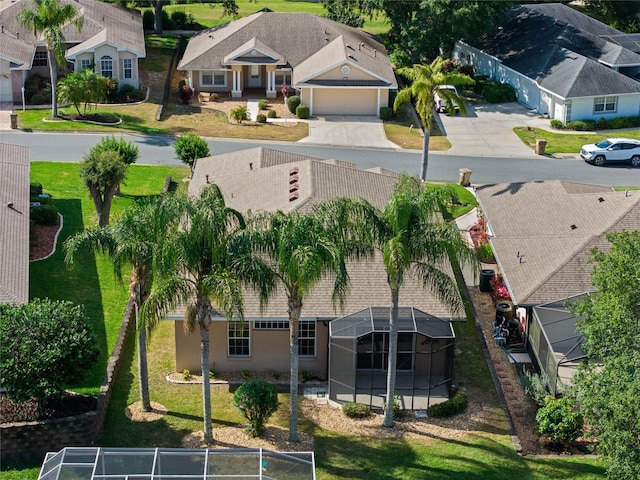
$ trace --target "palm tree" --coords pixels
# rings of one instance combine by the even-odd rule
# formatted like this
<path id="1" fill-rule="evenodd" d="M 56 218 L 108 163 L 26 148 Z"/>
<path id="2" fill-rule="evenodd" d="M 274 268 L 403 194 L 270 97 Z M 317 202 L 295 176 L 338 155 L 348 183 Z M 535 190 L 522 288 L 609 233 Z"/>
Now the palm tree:
<path id="1" fill-rule="evenodd" d="M 80 253 L 89 250 L 100 251 L 109 255 L 112 259 L 116 278 L 122 282 L 123 269 L 130 264 L 132 268 L 129 278 L 129 297 L 135 308 L 137 337 L 139 385 L 142 410 L 151 411 L 146 350 L 146 340 L 147 334 L 144 322 L 139 314 L 140 308 L 148 297 L 153 279 L 153 261 L 157 242 L 176 221 L 175 204 L 171 197 L 162 197 L 140 202 L 126 209 L 113 225 L 102 227 L 94 227 L 81 231 L 70 237 L 64 242 L 65 262 L 70 265 L 74 263 Z"/>
<path id="2" fill-rule="evenodd" d="M 393 405 L 396 377 L 399 293 L 405 279 L 409 274 L 418 279 L 442 301 L 455 309 L 459 309 L 464 305 L 457 284 L 445 271 L 449 263 L 477 265 L 476 253 L 464 241 L 455 226 L 441 219 L 441 203 L 452 194 L 448 189 L 429 189 L 415 177 L 404 174 L 399 179 L 394 188 L 391 198 L 382 211 L 363 200 L 337 199 L 321 207 L 328 231 L 339 232 L 341 245 L 348 242 L 347 252 L 360 254 L 377 251 L 381 254 L 387 275 L 391 296 L 386 406 L 383 426 L 393 427 Z M 355 241 L 360 242 L 360 249 L 354 249 Z"/>
<path id="3" fill-rule="evenodd" d="M 466 114 L 466 108 L 463 97 L 449 90 L 440 90 L 439 87 L 445 85 L 461 86 L 475 84 L 474 80 L 467 75 L 453 72 L 445 73 L 446 60 L 438 56 L 430 65 L 421 65 L 417 64 L 412 67 L 404 67 L 397 70 L 399 74 L 409 79 L 412 83 L 398 92 L 394 102 L 394 110 L 397 110 L 403 104 L 415 100 L 415 107 L 420 117 L 424 127 L 424 135 L 420 179 L 425 181 L 428 162 L 428 151 L 431 127 L 434 113 L 434 97 L 436 93 L 441 95 L 450 114 L 455 114 L 456 105 L 462 114 Z"/>
<path id="4" fill-rule="evenodd" d="M 240 271 L 241 277 L 252 284 L 260 292 L 261 306 L 266 304 L 274 290 L 281 287 L 287 295 L 287 307 L 290 331 L 290 411 L 289 442 L 298 442 L 298 387 L 299 323 L 304 302 L 316 285 L 326 277 L 334 276 L 334 285 L 332 299 L 342 305 L 349 280 L 346 269 L 344 253 L 329 236 L 320 219 L 312 214 L 306 215 L 293 212 L 287 214 L 278 211 L 253 218 L 248 230 L 239 239 L 246 251 L 250 249 L 253 253 L 251 261 L 245 262 Z M 246 258 L 237 260 L 241 264 Z"/>
<path id="5" fill-rule="evenodd" d="M 184 198 L 179 200 L 182 217 L 180 227 L 166 235 L 159 243 L 155 272 L 157 276 L 149 297 L 142 307 L 142 316 L 147 322 L 147 328 L 152 329 L 163 316 L 179 305 L 186 305 L 185 328 L 191 332 L 198 324 L 200 335 L 203 389 L 204 439 L 206 443 L 213 443 L 212 429 L 209 372 L 209 329 L 212 319 L 213 305 L 223 312 L 229 321 L 233 318 L 243 320 L 241 283 L 232 270 L 233 255 L 229 247 L 231 238 L 246 225 L 240 213 L 226 206 L 219 188 L 213 184 L 206 187 L 198 198 Z"/>
<path id="6" fill-rule="evenodd" d="M 84 19 L 78 9 L 70 3 L 61 4 L 58 0 L 31 0 L 33 9 L 24 9 L 19 12 L 17 19 L 22 26 L 32 29 L 36 38 L 41 34 L 47 44 L 48 58 L 50 70 L 51 84 L 52 117 L 57 117 L 57 97 L 56 93 L 58 69 L 59 64 L 66 64 L 64 44 L 65 39 L 62 28 L 71 22 L 80 32 L 83 25 Z"/>

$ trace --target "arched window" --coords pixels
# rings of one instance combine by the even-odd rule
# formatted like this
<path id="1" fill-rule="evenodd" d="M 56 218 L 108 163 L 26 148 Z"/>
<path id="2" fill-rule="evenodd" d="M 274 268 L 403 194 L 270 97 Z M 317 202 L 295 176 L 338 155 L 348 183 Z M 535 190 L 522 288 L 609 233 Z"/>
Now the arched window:
<path id="1" fill-rule="evenodd" d="M 100 65 L 101 75 L 108 78 L 113 77 L 113 62 L 112 57 L 108 56 L 103 56 L 100 60 Z"/>

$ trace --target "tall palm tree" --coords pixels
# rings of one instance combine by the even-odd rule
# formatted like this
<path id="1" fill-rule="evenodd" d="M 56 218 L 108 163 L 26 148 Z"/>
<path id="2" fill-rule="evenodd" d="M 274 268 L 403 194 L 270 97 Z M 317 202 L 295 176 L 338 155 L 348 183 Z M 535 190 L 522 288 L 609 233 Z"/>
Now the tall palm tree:
<path id="1" fill-rule="evenodd" d="M 349 242 L 348 252 L 356 252 L 360 255 L 366 252 L 379 251 L 384 264 L 391 296 L 386 404 L 383 426 L 393 427 L 393 404 L 396 379 L 399 293 L 407 276 L 412 276 L 420 281 L 442 301 L 455 309 L 463 308 L 463 301 L 456 281 L 447 274 L 447 266 L 451 263 L 477 265 L 476 253 L 464 241 L 455 226 L 441 219 L 441 203 L 452 193 L 446 189 L 430 189 L 415 177 L 404 174 L 399 179 L 393 190 L 391 198 L 382 211 L 363 200 L 337 199 L 321 207 L 328 230 L 332 232 L 338 231 L 342 242 Z M 354 241 L 361 242 L 360 249 L 353 250 Z M 340 230 L 340 225 L 346 226 L 347 234 Z"/>
<path id="2" fill-rule="evenodd" d="M 171 197 L 161 197 L 137 203 L 126 209 L 113 225 L 102 227 L 94 227 L 81 231 L 70 237 L 64 242 L 65 262 L 70 265 L 76 262 L 78 255 L 89 250 L 100 251 L 110 256 L 113 262 L 114 272 L 118 280 L 122 281 L 124 268 L 131 265 L 131 272 L 128 278 L 129 284 L 129 297 L 134 306 L 136 318 L 139 385 L 142 410 L 151 411 L 146 348 L 147 332 L 139 311 L 149 294 L 153 280 L 153 260 L 158 240 L 171 228 L 175 226 L 176 214 L 175 203 Z"/>
<path id="3" fill-rule="evenodd" d="M 61 4 L 58 0 L 31 0 L 33 10 L 27 9 L 19 11 L 17 21 L 26 28 L 31 28 L 36 36 L 42 35 L 47 45 L 49 68 L 50 66 L 51 88 L 52 117 L 57 117 L 57 80 L 59 64 L 66 65 L 65 54 L 65 38 L 62 31 L 63 27 L 70 23 L 74 25 L 79 32 L 82 28 L 84 19 L 78 9 L 70 3 Z"/>
<path id="4" fill-rule="evenodd" d="M 430 65 L 415 65 L 398 69 L 399 74 L 409 79 L 412 83 L 398 92 L 394 102 L 394 110 L 397 110 L 403 104 L 414 100 L 416 109 L 424 127 L 424 135 L 420 174 L 420 179 L 425 181 L 428 162 L 430 132 L 434 114 L 434 97 L 437 92 L 444 100 L 448 113 L 455 114 L 456 105 L 462 114 L 466 114 L 466 108 L 463 97 L 449 90 L 440 90 L 439 87 L 445 85 L 461 86 L 475 84 L 474 80 L 467 75 L 453 72 L 445 72 L 446 61 L 438 56 Z"/>
<path id="5" fill-rule="evenodd" d="M 180 227 L 167 234 L 159 243 L 155 272 L 157 276 L 149 297 L 142 307 L 142 316 L 150 329 L 164 316 L 179 305 L 186 305 L 185 328 L 192 332 L 198 324 L 200 335 L 203 389 L 204 439 L 206 443 L 213 443 L 209 373 L 209 330 L 215 305 L 229 319 L 243 319 L 244 312 L 242 302 L 241 283 L 232 270 L 233 255 L 230 249 L 230 239 L 246 225 L 240 213 L 226 206 L 219 188 L 213 184 L 202 191 L 198 198 L 183 198 L 180 202 L 182 217 Z"/>
<path id="6" fill-rule="evenodd" d="M 287 296 L 288 317 L 290 330 L 290 412 L 289 441 L 298 442 L 298 386 L 299 324 L 304 302 L 316 285 L 326 277 L 334 277 L 332 300 L 342 306 L 349 280 L 347 273 L 344 254 L 335 241 L 330 238 L 320 219 L 312 214 L 306 215 L 293 212 L 287 214 L 278 211 L 255 217 L 239 240 L 244 244 L 245 251 L 249 249 L 253 252 L 250 262 L 245 262 L 240 271 L 242 278 L 252 283 L 260 292 L 261 306 L 264 306 L 275 289 L 282 288 Z"/>

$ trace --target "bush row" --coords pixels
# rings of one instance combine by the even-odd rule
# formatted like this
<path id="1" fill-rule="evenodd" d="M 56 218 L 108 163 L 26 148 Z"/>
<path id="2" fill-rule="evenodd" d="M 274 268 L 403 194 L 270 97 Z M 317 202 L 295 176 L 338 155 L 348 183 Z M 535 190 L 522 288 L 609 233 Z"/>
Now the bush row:
<path id="1" fill-rule="evenodd" d="M 371 414 L 371 410 L 369 406 L 365 404 L 357 402 L 350 402 L 342 404 L 342 410 L 345 415 L 350 418 L 368 418 Z"/>
<path id="2" fill-rule="evenodd" d="M 551 127 L 558 129 L 564 129 L 578 131 L 588 131 L 613 129 L 636 128 L 640 127 L 640 116 L 634 116 L 632 117 L 618 117 L 610 119 L 602 118 L 596 121 L 591 119 L 579 120 L 569 122 L 565 125 L 562 121 L 555 119 L 551 120 Z"/>
<path id="3" fill-rule="evenodd" d="M 428 410 L 428 415 L 432 417 L 439 418 L 450 417 L 465 410 L 468 405 L 468 398 L 466 390 L 456 390 L 451 398 L 444 402 L 430 406 Z"/>
<path id="4" fill-rule="evenodd" d="M 163 30 L 170 30 L 180 29 L 191 30 L 201 30 L 202 26 L 198 23 L 197 23 L 193 14 L 182 11 L 173 11 L 170 16 L 166 11 L 162 10 L 162 14 Z M 154 11 L 150 9 L 144 11 L 142 19 L 143 19 L 143 28 L 146 30 L 154 30 Z"/>

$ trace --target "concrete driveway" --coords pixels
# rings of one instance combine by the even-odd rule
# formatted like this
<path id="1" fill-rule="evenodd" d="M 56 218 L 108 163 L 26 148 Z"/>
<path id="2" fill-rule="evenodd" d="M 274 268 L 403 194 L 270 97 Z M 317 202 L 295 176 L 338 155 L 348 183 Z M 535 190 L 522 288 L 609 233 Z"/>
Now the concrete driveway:
<path id="1" fill-rule="evenodd" d="M 513 131 L 514 126 L 529 126 L 550 130 L 550 120 L 542 117 L 536 112 L 530 110 L 517 102 L 502 104 L 485 104 L 467 105 L 467 115 L 450 116 L 446 114 L 438 114 L 437 120 L 440 124 L 443 133 L 452 145 L 451 149 L 437 153 L 453 155 L 484 157 L 536 157 L 535 152 L 530 148 L 524 145 Z"/>
<path id="2" fill-rule="evenodd" d="M 317 145 L 386 149 L 399 149 L 399 146 L 387 140 L 384 130 L 383 123 L 380 119 L 374 116 L 336 116 L 311 117 L 308 121 L 309 127 L 309 136 L 296 142 Z"/>

